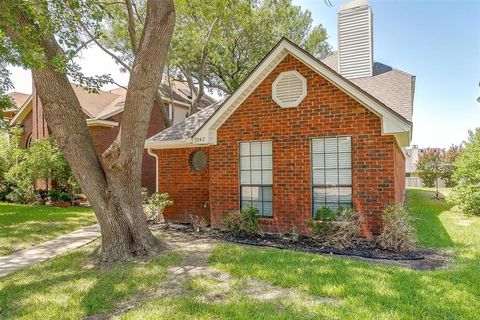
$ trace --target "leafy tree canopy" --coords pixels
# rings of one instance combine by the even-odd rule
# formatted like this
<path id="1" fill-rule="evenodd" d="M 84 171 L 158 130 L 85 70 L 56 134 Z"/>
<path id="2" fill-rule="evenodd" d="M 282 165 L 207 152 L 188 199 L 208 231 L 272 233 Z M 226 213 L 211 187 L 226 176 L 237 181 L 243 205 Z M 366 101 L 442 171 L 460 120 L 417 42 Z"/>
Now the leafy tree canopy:
<path id="1" fill-rule="evenodd" d="M 55 56 L 53 62 L 58 71 L 68 74 L 73 81 L 91 90 L 96 91 L 104 84 L 111 81 L 110 75 L 103 75 L 92 77 L 88 77 L 82 74 L 80 66 L 72 60 L 80 50 L 84 48 L 89 40 L 83 29 L 87 27 L 98 32 L 104 20 L 108 15 L 107 4 L 93 0 L 77 0 L 59 1 L 39 0 L 34 2 L 22 0 L 3 0 L 0 6 L 0 107 L 6 108 L 9 103 L 5 97 L 5 92 L 13 88 L 7 65 L 19 66 L 28 69 L 35 67 L 39 68 L 44 65 L 47 53 L 44 49 L 44 43 L 48 41 L 50 36 L 54 34 L 65 53 Z"/>
<path id="2" fill-rule="evenodd" d="M 458 185 L 453 189 L 452 198 L 454 201 L 458 202 L 465 212 L 471 214 L 480 215 L 480 128 L 478 128 L 474 131 L 470 131 L 468 140 L 465 144 L 458 158 L 455 163 L 455 167 L 454 178 L 458 181 Z"/>
<path id="3" fill-rule="evenodd" d="M 317 57 L 322 58 L 331 53 L 331 48 L 326 41 L 327 35 L 325 28 L 321 25 L 314 26 L 310 10 L 302 10 L 300 6 L 293 5 L 291 0 L 214 0 L 210 1 L 198 0 L 179 0 L 175 2 L 177 15 L 176 25 L 168 56 L 169 75 L 188 84 L 196 99 L 193 104 L 199 101 L 205 93 L 205 89 L 216 89 L 223 93 L 228 94 L 235 90 L 255 66 L 282 37 L 287 37 Z M 130 39 L 131 35 L 126 27 L 128 20 L 127 14 L 121 10 L 110 10 L 112 17 L 107 24 L 108 38 L 101 39 L 106 48 L 119 54 L 117 61 L 123 66 L 122 62 L 131 65 L 134 57 Z M 137 22 L 141 24 L 144 14 L 144 1 L 135 1 L 133 6 Z"/>

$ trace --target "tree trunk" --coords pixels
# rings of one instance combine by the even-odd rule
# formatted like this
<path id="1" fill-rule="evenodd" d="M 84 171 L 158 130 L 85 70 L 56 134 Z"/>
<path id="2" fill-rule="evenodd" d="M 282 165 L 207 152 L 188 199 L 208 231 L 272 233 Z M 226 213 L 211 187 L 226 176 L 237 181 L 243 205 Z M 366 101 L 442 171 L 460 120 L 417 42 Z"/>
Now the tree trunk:
<path id="1" fill-rule="evenodd" d="M 161 96 L 160 90 L 157 90 L 155 93 L 155 100 L 158 104 L 164 126 L 165 129 L 171 126 L 172 123 L 171 122 L 165 105 Z"/>
<path id="2" fill-rule="evenodd" d="M 143 32 L 131 73 L 119 135 L 100 160 L 96 153 L 88 131 L 81 106 L 65 73 L 59 72 L 52 62 L 57 57 L 63 57 L 64 53 L 53 35 L 42 43 L 46 59 L 44 67 L 32 69 L 33 80 L 38 94 L 42 102 L 47 123 L 55 136 L 79 183 L 89 200 L 100 224 L 102 236 L 102 260 L 107 261 L 116 261 L 127 260 L 135 256 L 148 255 L 156 252 L 164 247 L 150 232 L 143 210 L 141 194 L 141 168 L 145 141 L 155 94 L 160 84 L 163 68 L 175 21 L 173 2 L 153 0 L 147 2 L 147 15 Z"/>

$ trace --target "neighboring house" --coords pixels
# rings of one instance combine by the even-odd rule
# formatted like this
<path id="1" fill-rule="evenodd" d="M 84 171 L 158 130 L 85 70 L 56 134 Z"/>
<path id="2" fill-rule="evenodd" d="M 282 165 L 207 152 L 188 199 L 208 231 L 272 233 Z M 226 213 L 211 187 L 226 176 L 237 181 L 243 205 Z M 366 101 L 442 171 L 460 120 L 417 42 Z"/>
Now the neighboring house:
<path id="1" fill-rule="evenodd" d="M 122 116 L 126 94 L 126 90 L 122 88 L 96 93 L 91 93 L 76 84 L 72 84 L 85 116 L 86 122 L 96 150 L 98 154 L 103 153 L 113 141 L 117 135 Z M 41 102 L 37 94 L 28 95 L 14 92 L 9 94 L 17 105 L 17 109 L 4 111 L 4 117 L 9 118 L 12 125 L 21 125 L 24 130 L 21 140 L 21 146 L 27 148 L 33 141 L 49 135 L 50 131 L 44 116 Z M 172 87 L 172 94 L 170 98 L 170 88 L 165 85 L 161 86 L 162 95 L 171 120 L 175 123 L 183 121 L 186 117 L 191 99 L 187 85 L 176 81 Z M 155 160 L 145 151 L 143 159 L 142 174 L 142 185 L 152 191 L 155 190 Z M 163 123 L 158 104 L 156 102 L 152 111 L 148 135 L 152 135 L 164 129 Z M 200 104 L 203 107 L 215 101 L 206 95 Z M 173 97 L 173 109 L 171 102 Z"/>
<path id="2" fill-rule="evenodd" d="M 208 218 L 213 227 L 221 227 L 226 212 L 249 206 L 257 207 L 261 215 L 259 221 L 266 232 L 308 232 L 307 223 L 317 209 L 324 207 L 354 206 L 361 218 L 363 235 L 369 237 L 381 231 L 381 214 L 387 204 L 404 202 L 405 182 L 405 156 L 402 150 L 411 142 L 413 101 L 415 80 L 414 76 L 373 61 L 371 11 L 367 1 L 355 1 L 342 6 L 339 15 L 339 50 L 337 54 L 320 61 L 287 39 L 282 39 L 257 66 L 235 92 L 222 102 L 215 103 L 174 126 L 147 139 L 145 147 L 157 156 L 157 187 L 159 192 L 168 192 L 175 204 L 166 210 L 165 217 L 168 221 L 188 222 L 190 213 Z"/>
<path id="3" fill-rule="evenodd" d="M 441 153 L 443 150 L 439 148 L 418 148 L 418 145 L 414 145 L 410 148 L 406 148 L 405 152 L 406 160 L 406 171 L 405 169 L 406 185 L 408 187 L 422 187 L 424 186 L 421 178 L 419 178 L 416 172 L 417 168 L 417 164 L 420 158 L 426 153 L 432 150 Z M 444 187 L 445 185 L 444 181 L 440 179 L 439 183 L 439 187 Z"/>
<path id="4" fill-rule="evenodd" d="M 2 115 L 4 119 L 9 120 L 11 120 L 17 112 L 20 107 L 24 105 L 26 101 L 30 98 L 30 95 L 28 94 L 17 92 L 12 92 L 7 95 L 12 99 L 14 106 L 14 107 L 5 110 L 1 110 Z"/>

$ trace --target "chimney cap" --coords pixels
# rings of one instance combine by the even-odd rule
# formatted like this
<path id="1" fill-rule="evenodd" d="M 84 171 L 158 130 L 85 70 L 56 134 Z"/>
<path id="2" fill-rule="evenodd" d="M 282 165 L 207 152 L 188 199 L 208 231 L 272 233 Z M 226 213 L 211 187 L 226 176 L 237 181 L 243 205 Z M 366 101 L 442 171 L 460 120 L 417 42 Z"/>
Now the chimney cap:
<path id="1" fill-rule="evenodd" d="M 364 6 L 368 6 L 369 4 L 368 0 L 353 0 L 347 3 L 341 4 L 340 5 L 340 11 L 342 11 L 352 9 L 358 7 Z"/>

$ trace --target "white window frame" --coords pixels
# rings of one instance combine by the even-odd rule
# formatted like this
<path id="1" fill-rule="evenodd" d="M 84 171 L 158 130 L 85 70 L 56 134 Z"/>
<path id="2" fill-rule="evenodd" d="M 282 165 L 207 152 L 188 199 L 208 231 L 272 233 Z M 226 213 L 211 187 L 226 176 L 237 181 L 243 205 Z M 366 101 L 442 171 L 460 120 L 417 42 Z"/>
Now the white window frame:
<path id="1" fill-rule="evenodd" d="M 261 202 L 262 206 L 259 210 L 260 218 L 265 218 L 269 219 L 273 218 L 274 213 L 273 210 L 273 145 L 272 140 L 255 140 L 251 141 L 243 141 L 238 143 L 238 162 L 239 196 L 239 205 L 240 209 L 244 208 L 244 202 L 250 201 L 253 207 L 253 202 Z M 247 188 L 251 187 L 260 189 L 262 193 L 261 201 L 248 200 L 243 200 L 243 187 Z M 251 152 L 251 147 L 252 143 L 261 143 L 261 151 L 259 155 L 252 155 Z M 252 157 L 259 157 L 261 158 L 261 165 L 260 169 L 252 169 Z M 257 171 L 259 171 L 262 177 L 259 183 L 252 183 L 252 173 Z M 263 183 L 263 171 L 271 171 L 271 181 L 268 183 Z M 270 157 L 271 161 L 270 165 L 271 169 L 263 169 L 263 157 Z M 250 172 L 250 183 L 242 183 L 242 172 Z M 268 142 L 270 143 L 270 154 L 263 154 L 263 143 Z M 265 215 L 263 212 L 266 203 L 270 203 L 271 207 L 271 215 Z M 249 155 L 242 155 L 242 144 L 249 144 Z M 242 169 L 242 158 L 250 160 L 249 169 Z M 270 189 L 271 200 L 264 200 L 263 195 L 265 189 Z"/>
<path id="2" fill-rule="evenodd" d="M 312 216 L 315 216 L 315 203 L 319 203 L 315 199 L 315 188 L 325 188 L 325 194 L 324 206 L 328 207 L 328 203 L 335 203 L 332 201 L 327 201 L 327 188 L 337 188 L 337 197 L 336 206 L 330 208 L 334 209 L 341 206 L 346 207 L 353 207 L 353 150 L 352 136 L 328 136 L 326 137 L 312 138 L 310 142 L 310 162 L 311 176 L 311 196 Z M 326 173 L 328 169 L 324 167 L 325 176 L 323 184 L 316 184 L 314 180 L 314 155 L 324 154 L 324 166 L 326 162 L 325 158 L 327 154 L 331 154 L 324 149 L 322 153 L 314 153 L 313 144 L 315 140 L 323 140 L 325 144 L 325 139 L 333 139 L 333 138 L 337 139 L 337 150 L 336 154 L 337 162 L 336 170 L 338 175 L 336 184 L 327 184 Z M 350 152 L 338 152 L 338 139 L 342 138 L 350 138 Z M 340 184 L 339 182 L 340 170 L 344 170 L 349 169 L 351 174 L 350 179 L 350 184 Z M 350 153 L 350 162 L 349 166 L 340 167 L 339 153 Z M 340 188 L 350 188 L 350 202 L 340 201 Z"/>

